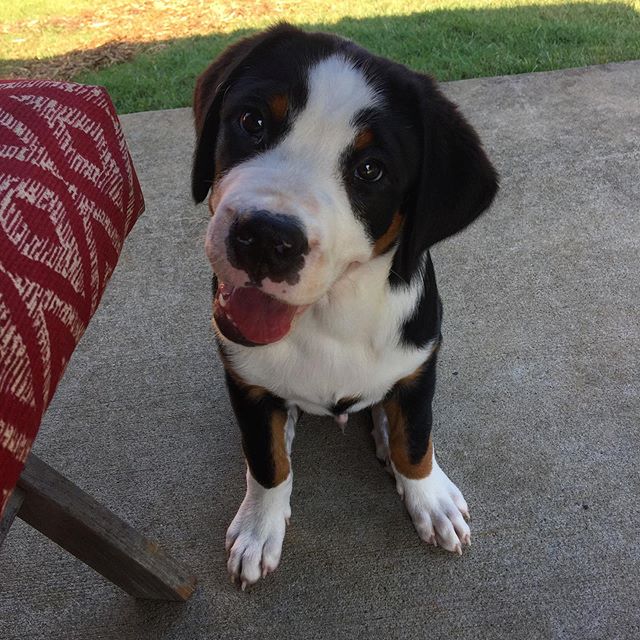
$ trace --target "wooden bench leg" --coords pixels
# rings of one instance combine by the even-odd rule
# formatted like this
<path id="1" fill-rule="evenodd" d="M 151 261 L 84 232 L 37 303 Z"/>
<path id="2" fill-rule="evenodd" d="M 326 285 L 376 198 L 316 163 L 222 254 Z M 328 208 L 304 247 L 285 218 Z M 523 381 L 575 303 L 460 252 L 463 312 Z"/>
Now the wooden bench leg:
<path id="1" fill-rule="evenodd" d="M 192 574 L 164 553 L 157 544 L 146 538 L 36 456 L 31 453 L 17 487 L 22 493 L 23 500 L 18 512 L 18 516 L 128 593 L 137 598 L 180 601 L 186 601 L 195 590 L 196 580 Z"/>

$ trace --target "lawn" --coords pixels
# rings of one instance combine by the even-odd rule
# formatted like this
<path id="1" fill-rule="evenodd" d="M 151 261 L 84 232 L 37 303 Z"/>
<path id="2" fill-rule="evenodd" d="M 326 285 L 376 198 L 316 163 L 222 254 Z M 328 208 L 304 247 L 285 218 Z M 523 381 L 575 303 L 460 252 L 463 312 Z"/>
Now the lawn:
<path id="1" fill-rule="evenodd" d="M 235 39 L 283 19 L 311 30 L 329 30 L 353 39 L 372 50 L 445 80 L 539 71 L 640 58 L 640 0 L 557 3 L 549 0 L 386 0 L 352 1 L 230 0 L 104 0 L 98 5 L 92 0 L 25 0 L 0 4 L 0 75 L 65 78 L 107 86 L 120 113 L 189 105 L 194 78 L 218 52 Z"/>

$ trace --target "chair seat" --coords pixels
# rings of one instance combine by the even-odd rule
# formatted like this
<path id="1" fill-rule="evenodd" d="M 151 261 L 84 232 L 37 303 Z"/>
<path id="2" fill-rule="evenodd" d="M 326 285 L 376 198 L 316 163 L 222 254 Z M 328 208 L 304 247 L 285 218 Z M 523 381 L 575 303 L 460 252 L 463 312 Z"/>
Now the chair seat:
<path id="1" fill-rule="evenodd" d="M 74 350 L 97 307 L 120 254 L 126 236 L 144 209 L 143 197 L 115 110 L 105 88 L 42 80 L 0 81 L 0 516 L 22 470 L 45 412 Z"/>

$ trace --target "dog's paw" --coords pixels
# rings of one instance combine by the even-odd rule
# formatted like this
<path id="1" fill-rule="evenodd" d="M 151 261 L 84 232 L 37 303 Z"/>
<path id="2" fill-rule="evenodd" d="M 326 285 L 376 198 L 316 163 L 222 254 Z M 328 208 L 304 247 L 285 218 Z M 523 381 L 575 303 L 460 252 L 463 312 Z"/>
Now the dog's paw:
<path id="1" fill-rule="evenodd" d="M 247 473 L 247 493 L 237 513 L 227 531 L 225 545 L 228 555 L 227 568 L 233 582 L 241 586 L 243 590 L 276 569 L 280 560 L 285 532 L 291 513 L 289 502 L 291 490 L 291 476 L 284 482 L 273 489 L 265 489 Z"/>
<path id="2" fill-rule="evenodd" d="M 427 478 L 415 480 L 409 479 L 395 472 L 397 490 L 402 497 L 420 538 L 426 542 L 435 546 L 440 546 L 446 550 L 461 555 L 463 547 L 471 544 L 470 528 L 465 520 L 469 518 L 468 506 L 460 491 L 439 467 L 434 456 L 432 471 Z"/>

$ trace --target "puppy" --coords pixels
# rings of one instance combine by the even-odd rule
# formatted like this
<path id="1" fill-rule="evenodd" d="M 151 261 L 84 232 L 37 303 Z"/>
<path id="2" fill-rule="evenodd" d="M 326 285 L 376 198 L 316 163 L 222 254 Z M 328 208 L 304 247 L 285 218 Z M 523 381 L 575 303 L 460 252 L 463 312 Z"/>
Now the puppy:
<path id="1" fill-rule="evenodd" d="M 333 417 L 343 426 L 349 413 L 370 408 L 377 456 L 389 466 L 419 536 L 428 543 L 459 554 L 470 541 L 467 504 L 460 492 L 438 465 L 431 436 L 432 410 L 442 313 L 429 247 L 463 229 L 489 207 L 497 190 L 497 176 L 474 131 L 431 78 L 374 55 L 335 35 L 304 32 L 284 23 L 228 47 L 198 79 L 193 107 L 197 137 L 191 187 L 196 203 L 208 198 L 211 217 L 206 236 L 206 252 L 214 270 L 214 324 L 231 402 L 240 427 L 247 466 L 247 493 L 227 532 L 228 571 L 243 589 L 277 568 L 291 511 L 292 472 L 290 456 L 295 424 L 300 411 Z"/>

